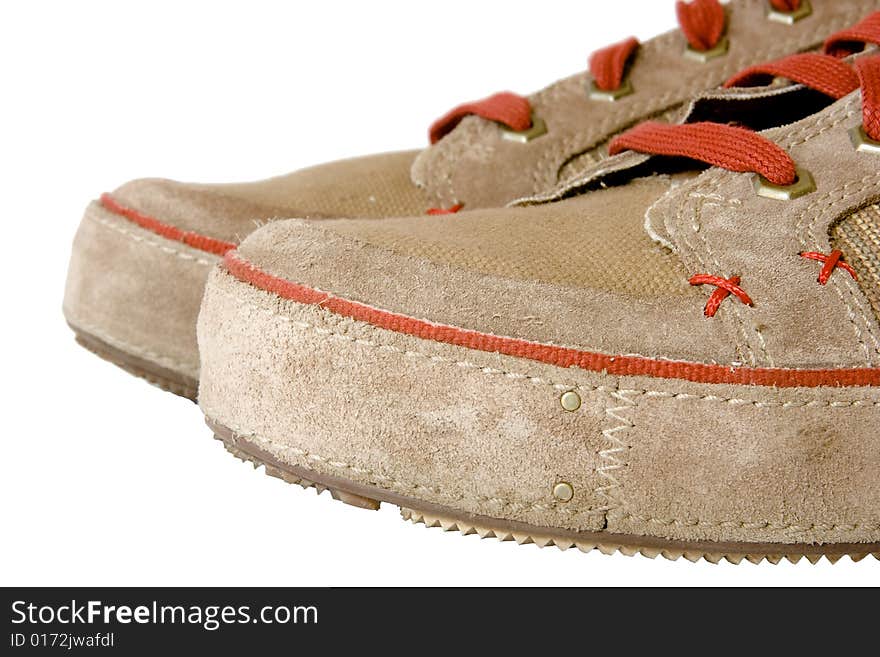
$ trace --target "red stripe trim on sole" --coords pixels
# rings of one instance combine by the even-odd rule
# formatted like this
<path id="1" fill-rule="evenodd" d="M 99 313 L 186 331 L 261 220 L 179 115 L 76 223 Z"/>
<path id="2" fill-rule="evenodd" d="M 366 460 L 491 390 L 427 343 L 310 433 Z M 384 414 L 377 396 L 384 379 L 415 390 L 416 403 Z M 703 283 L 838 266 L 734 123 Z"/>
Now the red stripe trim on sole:
<path id="1" fill-rule="evenodd" d="M 375 308 L 362 303 L 351 301 L 271 275 L 243 259 L 234 251 L 225 255 L 224 263 L 229 273 L 242 281 L 286 299 L 309 305 L 320 305 L 322 309 L 385 329 L 425 339 L 486 352 L 497 353 L 532 360 L 565 368 L 576 367 L 585 370 L 624 376 L 645 376 L 668 379 L 676 379 L 702 383 L 770 386 L 783 388 L 833 386 L 837 387 L 880 386 L 880 368 L 837 369 L 813 369 L 748 368 L 655 359 L 633 356 L 615 356 L 482 333 L 473 330 L 438 324 Z"/>
<path id="2" fill-rule="evenodd" d="M 143 228 L 170 240 L 180 242 L 199 250 L 222 256 L 235 248 L 236 244 L 216 239 L 190 231 L 186 231 L 122 205 L 105 192 L 100 198 L 101 205 L 109 211 L 125 218 Z"/>

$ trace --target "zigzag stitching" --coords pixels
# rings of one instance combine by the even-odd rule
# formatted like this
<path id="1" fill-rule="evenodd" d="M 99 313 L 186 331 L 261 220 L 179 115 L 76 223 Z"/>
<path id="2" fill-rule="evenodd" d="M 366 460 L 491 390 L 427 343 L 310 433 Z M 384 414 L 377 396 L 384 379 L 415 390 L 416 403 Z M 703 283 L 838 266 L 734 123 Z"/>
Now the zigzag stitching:
<path id="1" fill-rule="evenodd" d="M 630 449 L 629 445 L 623 442 L 618 435 L 636 426 L 626 417 L 625 412 L 635 407 L 637 402 L 627 397 L 628 393 L 617 390 L 610 393 L 612 397 L 623 404 L 619 406 L 609 406 L 605 408 L 606 417 L 615 424 L 601 431 L 609 446 L 598 452 L 603 464 L 597 466 L 596 471 L 608 483 L 595 489 L 596 494 L 607 500 L 602 510 L 607 511 L 618 508 L 623 508 L 624 504 L 621 494 L 621 482 L 615 477 L 614 472 L 626 467 L 626 459 L 620 457 Z"/>

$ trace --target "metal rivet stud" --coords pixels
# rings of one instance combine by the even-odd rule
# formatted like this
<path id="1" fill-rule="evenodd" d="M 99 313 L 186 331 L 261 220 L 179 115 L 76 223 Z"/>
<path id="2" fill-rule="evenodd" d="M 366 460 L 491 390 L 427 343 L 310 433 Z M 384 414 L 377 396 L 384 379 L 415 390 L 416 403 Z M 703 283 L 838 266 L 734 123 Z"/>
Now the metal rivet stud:
<path id="1" fill-rule="evenodd" d="M 729 39 L 723 36 L 716 46 L 711 49 L 703 51 L 697 50 L 688 45 L 683 55 L 689 59 L 702 63 L 706 63 L 712 60 L 727 54 L 729 47 Z"/>
<path id="2" fill-rule="evenodd" d="M 774 184 L 762 176 L 758 175 L 755 179 L 755 187 L 756 193 L 760 196 L 774 200 L 787 201 L 793 200 L 815 191 L 816 187 L 815 182 L 810 172 L 799 167 L 796 170 L 797 179 L 792 185 L 784 186 Z"/>
<path id="3" fill-rule="evenodd" d="M 792 25 L 802 19 L 810 16 L 812 12 L 812 8 L 809 0 L 802 0 L 799 8 L 789 12 L 781 11 L 776 10 L 768 0 L 767 14 L 767 18 L 772 21 L 782 23 L 788 25 Z"/>
<path id="4" fill-rule="evenodd" d="M 533 113 L 531 118 L 532 124 L 530 128 L 522 131 L 516 131 L 505 128 L 502 129 L 502 137 L 506 140 L 521 143 L 527 143 L 547 133 L 547 129 L 545 121 Z"/>
<path id="5" fill-rule="evenodd" d="M 614 102 L 622 98 L 634 93 L 634 89 L 629 79 L 625 79 L 617 89 L 609 90 L 600 89 L 594 80 L 590 80 L 589 91 L 588 95 L 591 100 L 609 102 Z"/>
<path id="6" fill-rule="evenodd" d="M 562 502 L 568 502 L 573 498 L 574 494 L 573 486 L 566 482 L 558 482 L 553 488 L 553 496 L 558 500 Z"/>
<path id="7" fill-rule="evenodd" d="M 580 396 L 575 391 L 567 391 L 561 395 L 560 400 L 561 405 L 564 410 L 570 412 L 577 411 L 580 407 L 582 402 Z"/>
<path id="8" fill-rule="evenodd" d="M 850 131 L 850 138 L 855 149 L 860 152 L 876 154 L 880 154 L 880 142 L 871 139 L 864 130 L 864 126 L 860 125 Z"/>

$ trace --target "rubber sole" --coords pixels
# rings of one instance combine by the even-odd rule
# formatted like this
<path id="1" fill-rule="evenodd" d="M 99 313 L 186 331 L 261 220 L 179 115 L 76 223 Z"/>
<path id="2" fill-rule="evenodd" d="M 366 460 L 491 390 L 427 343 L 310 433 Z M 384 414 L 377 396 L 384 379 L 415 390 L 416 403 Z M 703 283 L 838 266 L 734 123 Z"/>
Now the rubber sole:
<path id="1" fill-rule="evenodd" d="M 104 360 L 117 366 L 130 374 L 142 379 L 163 390 L 188 399 L 194 402 L 197 400 L 198 384 L 196 380 L 135 355 L 130 354 L 75 326 L 69 324 L 75 335 L 76 342 L 86 349 Z"/>
<path id="2" fill-rule="evenodd" d="M 328 490 L 334 499 L 360 508 L 378 510 L 383 502 L 398 506 L 405 520 L 464 534 L 534 545 L 541 547 L 555 546 L 560 549 L 576 548 L 584 552 L 597 550 L 607 555 L 619 552 L 628 556 L 639 554 L 652 559 L 661 556 L 671 560 L 686 559 L 692 562 L 704 560 L 715 564 L 723 560 L 738 564 L 745 560 L 755 564 L 765 561 L 776 564 L 785 559 L 793 563 L 805 559 L 815 564 L 824 557 L 833 564 L 846 555 L 857 562 L 870 555 L 880 560 L 880 543 L 862 544 L 822 544 L 724 543 L 673 541 L 651 537 L 595 532 L 575 532 L 541 527 L 493 518 L 473 515 L 399 495 L 386 490 L 284 463 L 249 440 L 210 418 L 206 418 L 206 423 L 231 454 L 255 467 L 263 466 L 266 474 L 305 488 L 315 488 L 319 494 Z"/>

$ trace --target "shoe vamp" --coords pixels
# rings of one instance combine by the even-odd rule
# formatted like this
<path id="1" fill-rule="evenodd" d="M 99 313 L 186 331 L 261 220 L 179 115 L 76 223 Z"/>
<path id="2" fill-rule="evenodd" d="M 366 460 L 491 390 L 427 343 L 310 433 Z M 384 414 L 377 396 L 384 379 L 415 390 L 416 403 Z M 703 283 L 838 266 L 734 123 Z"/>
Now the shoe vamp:
<path id="1" fill-rule="evenodd" d="M 410 169 L 416 151 L 376 155 L 333 162 L 269 179 L 247 183 L 209 184 L 184 183 L 161 179 L 142 179 L 127 183 L 113 193 L 113 197 L 123 205 L 176 227 L 226 241 L 239 242 L 255 229 L 268 222 L 288 218 L 323 218 L 350 217 L 373 218 L 422 214 L 429 208 L 424 193 L 410 181 Z"/>
<path id="2" fill-rule="evenodd" d="M 543 206 L 482 210 L 438 217 L 416 217 L 378 222 L 341 220 L 279 222 L 256 232 L 238 249 L 241 257 L 273 276 L 392 313 L 489 334 L 618 354 L 646 354 L 668 358 L 733 361 L 737 356 L 702 313 L 706 296 L 688 284 L 688 275 L 674 254 L 653 243 L 642 227 L 646 210 L 672 186 L 670 178 L 656 177 Z"/>
<path id="3" fill-rule="evenodd" d="M 420 221 L 404 218 L 392 219 L 380 222 L 338 221 L 328 225 L 329 229 L 402 256 L 414 257 L 469 272 L 576 288 L 587 288 L 639 299 L 654 299 L 688 293 L 687 275 L 677 258 L 650 238 L 644 228 L 644 213 L 656 199 L 669 189 L 671 178 L 658 176 L 637 181 L 623 189 L 603 190 L 558 203 L 526 208 L 506 208 L 426 218 Z"/>

